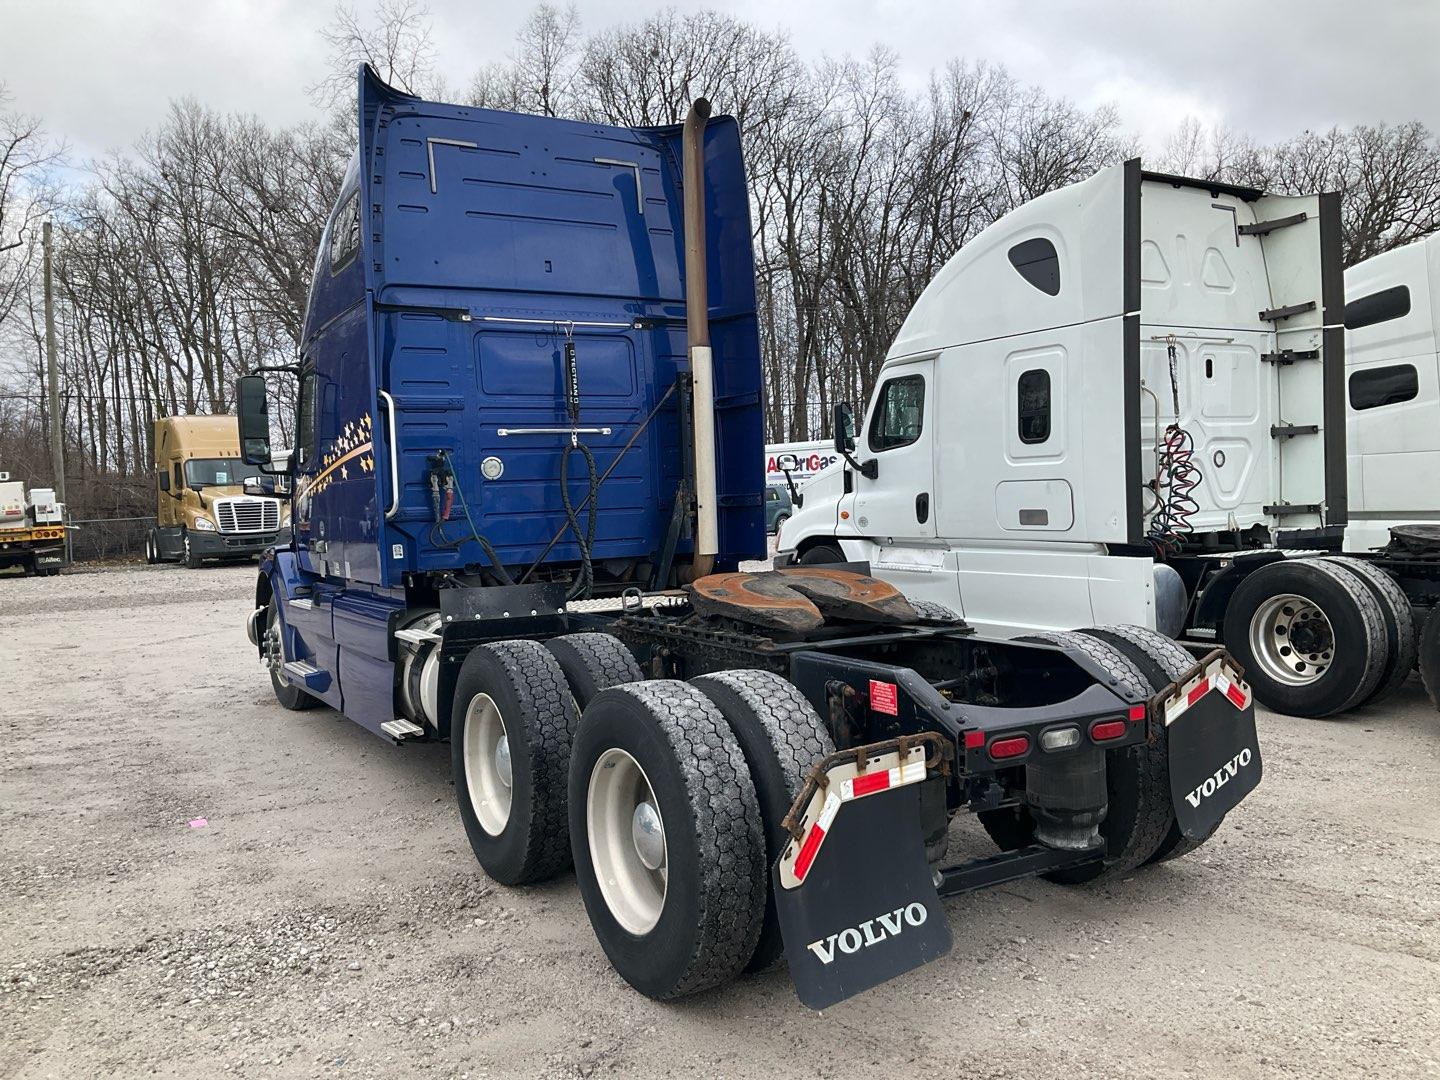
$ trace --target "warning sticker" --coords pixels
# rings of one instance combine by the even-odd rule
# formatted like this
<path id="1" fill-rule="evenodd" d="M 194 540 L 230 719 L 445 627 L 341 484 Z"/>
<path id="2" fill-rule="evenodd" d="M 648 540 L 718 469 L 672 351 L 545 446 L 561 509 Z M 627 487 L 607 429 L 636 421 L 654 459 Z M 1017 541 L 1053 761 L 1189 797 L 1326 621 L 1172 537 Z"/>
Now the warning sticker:
<path id="1" fill-rule="evenodd" d="M 871 680 L 869 686 L 870 709 L 875 712 L 893 716 L 898 715 L 898 685 L 894 683 Z"/>

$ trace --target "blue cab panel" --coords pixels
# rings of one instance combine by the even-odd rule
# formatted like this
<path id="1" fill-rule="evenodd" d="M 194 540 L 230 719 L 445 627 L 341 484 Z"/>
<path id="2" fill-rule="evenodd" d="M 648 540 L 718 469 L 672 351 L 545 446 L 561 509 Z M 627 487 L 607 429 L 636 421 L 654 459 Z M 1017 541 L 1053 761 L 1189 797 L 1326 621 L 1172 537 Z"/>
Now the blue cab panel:
<path id="1" fill-rule="evenodd" d="M 594 562 L 608 573 L 646 585 L 645 571 L 659 561 L 688 459 L 681 393 L 674 393 L 616 464 L 621 450 L 687 369 L 680 127 L 628 129 L 421 101 L 387 87 L 367 67 L 360 76 L 359 149 L 323 235 L 306 318 L 296 452 L 295 553 L 300 572 L 354 589 L 397 590 L 425 573 L 486 569 L 492 562 L 472 528 L 511 572 L 529 567 L 564 524 L 560 459 L 571 443 L 564 379 L 566 343 L 573 344 L 580 405 L 579 437 L 610 476 L 599 489 Z M 738 128 L 730 118 L 715 118 L 704 135 L 709 310 L 715 371 L 720 551 L 717 568 L 764 556 L 761 373 L 749 210 Z M 546 567 L 570 571 L 582 555 L 568 530 L 544 558 Z M 432 479 L 439 461 L 453 466 L 455 489 L 437 517 Z M 569 456 L 569 498 L 578 507 L 590 490 L 584 461 Z M 334 609 L 335 629 L 375 613 L 368 602 Z M 682 536 L 677 549 L 680 562 L 693 545 Z"/>

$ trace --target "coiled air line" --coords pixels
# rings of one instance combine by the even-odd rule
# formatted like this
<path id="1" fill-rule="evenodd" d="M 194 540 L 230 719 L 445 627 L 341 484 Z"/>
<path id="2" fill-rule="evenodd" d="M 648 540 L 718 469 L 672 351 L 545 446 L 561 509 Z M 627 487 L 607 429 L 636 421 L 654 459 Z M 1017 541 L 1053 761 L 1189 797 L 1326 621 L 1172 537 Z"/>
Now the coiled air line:
<path id="1" fill-rule="evenodd" d="M 1180 403 L 1178 383 L 1178 360 L 1175 340 L 1173 336 L 1167 338 L 1167 353 L 1174 419 L 1157 438 L 1155 450 L 1157 469 L 1153 487 L 1157 502 L 1146 538 L 1160 557 L 1176 552 L 1194 532 L 1190 518 L 1201 509 L 1192 492 L 1203 481 L 1203 474 L 1194 460 L 1194 438 L 1180 423 Z"/>

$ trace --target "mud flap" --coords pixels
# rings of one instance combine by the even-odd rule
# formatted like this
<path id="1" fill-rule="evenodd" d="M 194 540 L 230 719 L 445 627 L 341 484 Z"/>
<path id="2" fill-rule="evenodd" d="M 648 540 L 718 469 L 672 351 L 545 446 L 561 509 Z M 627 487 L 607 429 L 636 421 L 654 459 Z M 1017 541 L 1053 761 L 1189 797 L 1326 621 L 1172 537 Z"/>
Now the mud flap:
<path id="1" fill-rule="evenodd" d="M 1186 839 L 1198 840 L 1208 836 L 1231 810 L 1259 785 L 1263 773 L 1255 720 L 1253 692 L 1236 673 L 1227 656 L 1213 654 L 1201 663 L 1200 670 L 1165 700 L 1163 715 L 1168 732 L 1168 758 L 1172 801 L 1179 829 Z"/>
<path id="2" fill-rule="evenodd" d="M 788 966 L 801 1002 L 813 1009 L 823 1009 L 947 954 L 952 946 L 951 934 L 925 854 L 920 815 L 919 782 L 925 778 L 925 748 L 921 745 L 906 752 L 879 755 L 862 771 L 852 762 L 828 768 L 824 787 L 810 786 L 796 805 L 805 809 L 794 830 L 801 838 L 790 842 L 772 871 L 772 885 Z"/>

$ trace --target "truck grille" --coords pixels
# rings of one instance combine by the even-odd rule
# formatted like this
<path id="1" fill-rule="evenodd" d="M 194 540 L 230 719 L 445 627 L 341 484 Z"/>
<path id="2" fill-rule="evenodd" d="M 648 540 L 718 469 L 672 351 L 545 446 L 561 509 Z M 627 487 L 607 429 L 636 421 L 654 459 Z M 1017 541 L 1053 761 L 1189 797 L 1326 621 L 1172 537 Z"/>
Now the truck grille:
<path id="1" fill-rule="evenodd" d="M 280 512 L 278 500 L 258 498 L 232 498 L 215 500 L 216 525 L 221 533 L 244 533 L 275 532 L 279 527 Z"/>

